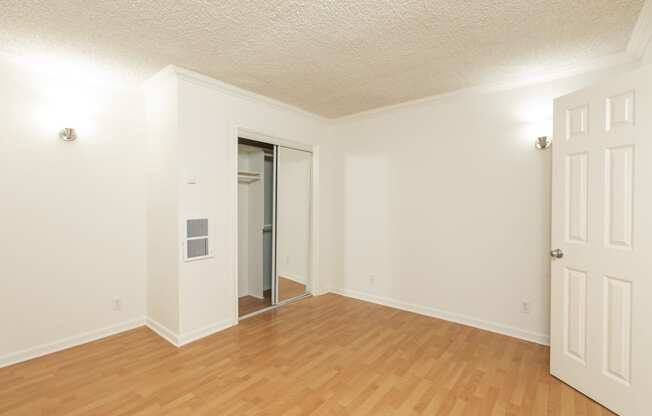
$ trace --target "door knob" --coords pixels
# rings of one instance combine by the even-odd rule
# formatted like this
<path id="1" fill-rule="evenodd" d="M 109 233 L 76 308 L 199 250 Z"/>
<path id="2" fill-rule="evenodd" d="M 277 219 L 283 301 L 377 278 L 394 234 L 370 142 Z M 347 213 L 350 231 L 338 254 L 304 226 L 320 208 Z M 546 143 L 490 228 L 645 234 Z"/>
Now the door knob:
<path id="1" fill-rule="evenodd" d="M 562 258 L 564 254 L 562 250 L 560 249 L 552 249 L 550 253 L 551 257 L 556 258 Z"/>

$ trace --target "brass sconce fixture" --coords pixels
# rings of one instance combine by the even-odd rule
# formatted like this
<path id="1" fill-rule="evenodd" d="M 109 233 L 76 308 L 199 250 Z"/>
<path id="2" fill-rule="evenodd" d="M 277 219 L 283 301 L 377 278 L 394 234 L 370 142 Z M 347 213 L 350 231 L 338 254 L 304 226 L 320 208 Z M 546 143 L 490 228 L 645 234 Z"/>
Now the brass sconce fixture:
<path id="1" fill-rule="evenodd" d="M 537 138 L 535 143 L 535 147 L 540 150 L 544 150 L 551 146 L 552 140 L 547 136 L 542 136 Z"/>
<path id="2" fill-rule="evenodd" d="M 63 128 L 59 133 L 59 138 L 65 141 L 73 141 L 77 139 L 77 134 L 74 128 Z"/>

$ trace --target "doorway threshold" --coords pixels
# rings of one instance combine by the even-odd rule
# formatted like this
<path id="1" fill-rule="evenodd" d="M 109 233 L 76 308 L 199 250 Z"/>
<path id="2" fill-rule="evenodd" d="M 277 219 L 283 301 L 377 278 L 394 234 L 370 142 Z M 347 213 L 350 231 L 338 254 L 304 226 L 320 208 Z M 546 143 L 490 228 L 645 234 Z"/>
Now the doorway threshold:
<path id="1" fill-rule="evenodd" d="M 239 317 L 238 320 L 239 321 L 256 316 L 261 314 L 278 308 L 282 306 L 302 300 L 314 296 L 310 293 L 305 293 L 305 294 L 288 299 L 278 303 L 278 304 L 267 307 L 250 313 Z"/>

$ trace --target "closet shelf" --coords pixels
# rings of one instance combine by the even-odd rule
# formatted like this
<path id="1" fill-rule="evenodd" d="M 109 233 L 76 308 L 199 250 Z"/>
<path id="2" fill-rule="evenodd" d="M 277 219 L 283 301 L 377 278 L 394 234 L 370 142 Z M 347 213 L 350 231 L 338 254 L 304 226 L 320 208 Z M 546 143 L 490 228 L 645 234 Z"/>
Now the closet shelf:
<path id="1" fill-rule="evenodd" d="M 238 171 L 238 182 L 241 183 L 251 183 L 260 180 L 263 174 L 256 172 L 242 171 Z"/>

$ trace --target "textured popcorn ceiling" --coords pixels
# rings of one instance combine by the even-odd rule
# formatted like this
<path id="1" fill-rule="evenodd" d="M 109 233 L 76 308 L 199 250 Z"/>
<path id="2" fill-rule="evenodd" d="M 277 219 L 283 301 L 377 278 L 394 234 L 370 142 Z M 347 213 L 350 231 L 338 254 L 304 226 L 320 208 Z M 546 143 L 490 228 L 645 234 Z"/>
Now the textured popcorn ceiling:
<path id="1" fill-rule="evenodd" d="M 0 0 L 0 52 L 28 57 L 45 57 L 44 64 L 58 59 L 91 66 L 120 80 L 140 82 L 170 63 L 178 65 L 328 117 L 334 117 L 487 83 L 497 83 L 577 65 L 624 51 L 643 4 L 643 0 L 292 0 L 225 0 Z"/>

